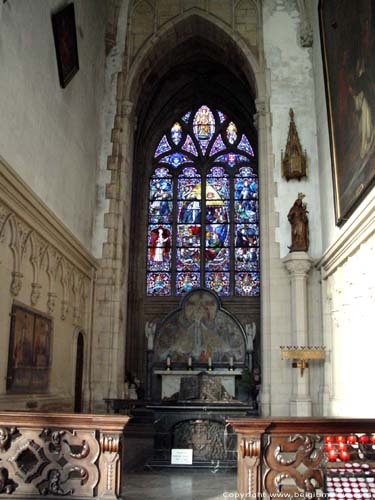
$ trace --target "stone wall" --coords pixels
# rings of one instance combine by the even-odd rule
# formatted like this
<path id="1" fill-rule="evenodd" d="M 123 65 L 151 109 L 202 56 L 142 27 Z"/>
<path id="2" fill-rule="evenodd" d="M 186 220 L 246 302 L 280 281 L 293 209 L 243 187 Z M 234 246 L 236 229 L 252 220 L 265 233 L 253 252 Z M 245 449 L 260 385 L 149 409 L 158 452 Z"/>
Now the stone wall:
<path id="1" fill-rule="evenodd" d="M 65 410 L 73 410 L 76 366 L 77 340 L 79 332 L 83 334 L 84 345 L 83 362 L 83 392 L 84 408 L 88 408 L 90 404 L 90 385 L 92 308 L 95 274 L 97 263 L 74 236 L 56 217 L 45 204 L 40 201 L 9 165 L 0 158 L 0 360 L 0 408 L 9 410 L 33 408 L 42 411 Z M 50 371 L 48 392 L 41 394 L 18 394 L 7 393 L 6 387 L 12 304 L 25 306 L 52 319 L 52 363 Z"/>
<path id="2" fill-rule="evenodd" d="M 374 287 L 375 279 L 374 266 L 375 248 L 374 244 L 375 222 L 375 192 L 374 188 L 340 229 L 335 224 L 334 197 L 333 190 L 326 101 L 324 85 L 318 15 L 318 0 L 312 0 L 312 23 L 314 31 L 314 41 L 313 52 L 315 91 L 315 104 L 317 120 L 318 160 L 320 175 L 320 192 L 322 212 L 321 226 L 323 255 L 316 265 L 320 272 L 322 284 L 322 326 L 324 341 L 329 353 L 325 362 L 324 380 L 321 390 L 324 415 L 373 417 L 375 408 L 373 400 L 369 395 L 366 381 L 372 379 L 372 354 L 374 347 L 373 325 L 375 320 L 374 311 L 375 302 Z"/>
<path id="3" fill-rule="evenodd" d="M 95 183 L 99 142 L 99 127 L 104 86 L 105 43 L 104 42 L 106 3 L 101 0 L 78 0 L 74 2 L 77 31 L 77 38 L 80 70 L 64 90 L 59 83 L 51 18 L 51 14 L 62 8 L 60 0 L 36 0 L 32 2 L 8 2 L 1 6 L 0 31 L 0 66 L 7 69 L 0 72 L 0 154 L 84 244 L 87 249 L 91 249 L 92 228 L 95 205 Z"/>

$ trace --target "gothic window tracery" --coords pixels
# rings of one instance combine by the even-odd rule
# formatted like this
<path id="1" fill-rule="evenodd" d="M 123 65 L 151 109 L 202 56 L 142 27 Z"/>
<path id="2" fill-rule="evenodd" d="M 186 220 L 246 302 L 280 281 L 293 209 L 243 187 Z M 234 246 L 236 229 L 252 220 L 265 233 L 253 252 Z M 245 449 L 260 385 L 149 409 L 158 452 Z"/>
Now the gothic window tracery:
<path id="1" fill-rule="evenodd" d="M 147 296 L 181 296 L 195 288 L 205 287 L 214 291 L 220 296 L 258 296 L 260 292 L 259 285 L 259 213 L 257 163 L 250 141 L 238 125 L 222 112 L 211 108 L 205 104 L 188 112 L 173 122 L 169 131 L 163 134 L 154 153 L 152 174 L 149 183 L 147 273 Z"/>

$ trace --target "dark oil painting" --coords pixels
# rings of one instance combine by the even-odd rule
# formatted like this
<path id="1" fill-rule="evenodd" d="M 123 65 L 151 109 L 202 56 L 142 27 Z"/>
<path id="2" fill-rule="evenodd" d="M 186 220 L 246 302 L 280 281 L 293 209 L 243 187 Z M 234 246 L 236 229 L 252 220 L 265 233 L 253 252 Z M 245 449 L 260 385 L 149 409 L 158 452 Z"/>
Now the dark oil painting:
<path id="1" fill-rule="evenodd" d="M 336 224 L 342 225 L 370 190 L 375 181 L 375 2 L 371 0 L 320 0 L 319 9 L 320 24 L 327 99 L 334 187 L 335 193 Z"/>
<path id="2" fill-rule="evenodd" d="M 70 3 L 60 11 L 53 15 L 52 16 L 52 22 L 55 45 L 58 69 L 60 84 L 62 88 L 65 88 L 79 69 L 78 54 L 75 19 L 74 4 Z"/>
<path id="3" fill-rule="evenodd" d="M 15 304 L 12 308 L 9 353 L 7 383 L 7 390 L 11 392 L 20 393 L 39 393 L 48 391 L 51 351 L 51 344 L 52 324 L 51 319 L 26 308 Z"/>

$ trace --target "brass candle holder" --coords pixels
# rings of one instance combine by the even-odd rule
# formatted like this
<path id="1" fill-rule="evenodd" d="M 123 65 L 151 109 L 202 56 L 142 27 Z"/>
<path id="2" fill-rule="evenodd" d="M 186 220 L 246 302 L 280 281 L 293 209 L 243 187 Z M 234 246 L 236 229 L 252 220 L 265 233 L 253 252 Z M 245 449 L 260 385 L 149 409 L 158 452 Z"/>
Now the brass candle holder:
<path id="1" fill-rule="evenodd" d="M 309 367 L 309 360 L 325 360 L 326 348 L 325 346 L 280 346 L 281 354 L 282 359 L 293 359 L 292 366 L 294 368 L 299 368 L 301 372 L 301 376 L 303 376 L 304 370 Z"/>

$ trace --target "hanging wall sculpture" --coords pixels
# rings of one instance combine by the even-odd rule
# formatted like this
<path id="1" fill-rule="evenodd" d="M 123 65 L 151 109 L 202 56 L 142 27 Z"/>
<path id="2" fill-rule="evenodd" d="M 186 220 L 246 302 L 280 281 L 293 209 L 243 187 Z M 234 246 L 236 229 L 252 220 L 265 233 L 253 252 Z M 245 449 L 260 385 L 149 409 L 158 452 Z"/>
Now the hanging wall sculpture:
<path id="1" fill-rule="evenodd" d="M 172 122 L 170 129 L 163 134 L 155 150 L 153 171 L 149 186 L 147 281 L 147 296 L 183 295 L 196 288 L 205 287 L 215 292 L 220 296 L 258 296 L 260 292 L 259 259 L 259 214 L 257 165 L 253 149 L 247 136 L 226 114 L 203 105 Z"/>

